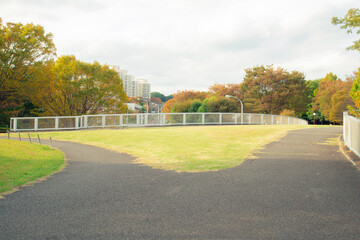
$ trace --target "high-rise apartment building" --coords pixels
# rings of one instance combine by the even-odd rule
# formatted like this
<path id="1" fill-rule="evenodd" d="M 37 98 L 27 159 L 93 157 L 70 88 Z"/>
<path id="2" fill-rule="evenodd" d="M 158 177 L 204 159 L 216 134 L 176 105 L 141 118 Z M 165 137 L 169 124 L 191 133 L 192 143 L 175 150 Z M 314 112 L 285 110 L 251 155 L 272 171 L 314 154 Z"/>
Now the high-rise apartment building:
<path id="1" fill-rule="evenodd" d="M 129 97 L 133 97 L 150 98 L 151 90 L 151 86 L 146 79 L 140 79 L 135 77 L 135 76 L 128 74 L 128 70 L 121 70 L 119 66 L 115 66 L 111 65 L 109 67 L 114 70 L 118 72 L 119 76 L 123 81 L 124 90 L 127 96 Z"/>
<path id="2" fill-rule="evenodd" d="M 148 83 L 146 79 L 137 79 L 138 85 L 138 92 L 140 97 L 145 98 L 150 98 L 151 91 L 151 87 L 149 83 Z"/>

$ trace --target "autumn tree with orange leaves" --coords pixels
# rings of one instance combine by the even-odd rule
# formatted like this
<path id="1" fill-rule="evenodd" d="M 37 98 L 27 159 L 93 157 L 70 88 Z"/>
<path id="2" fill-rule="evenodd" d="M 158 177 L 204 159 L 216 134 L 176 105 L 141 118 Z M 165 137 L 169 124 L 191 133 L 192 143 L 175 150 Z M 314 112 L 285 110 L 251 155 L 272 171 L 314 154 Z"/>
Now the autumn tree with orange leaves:
<path id="1" fill-rule="evenodd" d="M 243 101 L 244 103 L 244 110 L 247 112 L 274 114 L 279 114 L 286 109 L 295 111 L 296 115 L 299 116 L 306 112 L 307 105 L 312 100 L 308 98 L 308 90 L 306 86 L 304 74 L 297 71 L 289 72 L 282 68 L 275 68 L 271 66 L 259 66 L 251 68 L 245 70 L 246 74 L 241 89 L 244 95 Z"/>
<path id="2" fill-rule="evenodd" d="M 346 111 L 347 106 L 354 106 L 354 103 L 351 98 L 349 94 L 352 86 L 352 79 L 348 79 L 347 81 L 343 81 L 334 74 L 329 72 L 319 83 L 319 87 L 314 98 L 313 111 L 320 111 L 327 121 L 333 122 L 341 124 L 343 119 L 342 115 L 344 111 Z"/>

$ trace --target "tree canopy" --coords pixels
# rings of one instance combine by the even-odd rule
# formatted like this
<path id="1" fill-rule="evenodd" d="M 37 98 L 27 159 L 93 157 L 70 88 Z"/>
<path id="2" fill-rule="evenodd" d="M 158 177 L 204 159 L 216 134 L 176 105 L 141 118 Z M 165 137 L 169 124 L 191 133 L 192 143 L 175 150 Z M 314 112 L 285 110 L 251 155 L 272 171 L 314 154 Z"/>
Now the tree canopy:
<path id="1" fill-rule="evenodd" d="M 10 116 L 17 115 L 23 108 L 25 102 L 27 101 L 26 90 L 25 86 L 27 82 L 35 78 L 36 74 L 40 72 L 46 62 L 53 59 L 56 55 L 56 50 L 53 41 L 53 35 L 50 33 L 46 33 L 43 27 L 39 25 L 29 24 L 24 25 L 20 23 L 8 23 L 4 24 L 0 17 L 0 114 L 3 122 Z"/>
<path id="2" fill-rule="evenodd" d="M 360 34 L 360 10 L 356 8 L 351 8 L 343 18 L 333 17 L 332 20 L 332 24 L 336 25 L 340 25 L 341 30 L 342 29 L 346 29 L 348 34 L 349 34 L 353 33 L 354 29 L 356 34 Z M 347 48 L 347 50 L 355 50 L 360 51 L 360 39 L 355 41 L 354 40 L 353 45 L 352 45 Z"/>
<path id="3" fill-rule="evenodd" d="M 307 93 L 308 90 L 305 83 L 305 78 L 304 74 L 296 71 L 290 73 L 282 68 L 273 69 L 275 68 L 271 66 L 259 66 L 251 68 L 245 70 L 246 74 L 241 89 L 244 95 L 244 108 L 246 112 L 253 112 L 273 114 L 280 114 L 285 109 L 290 110 L 294 110 L 297 114 L 299 116 L 306 111 L 306 107 L 310 100 Z"/>
<path id="4" fill-rule="evenodd" d="M 347 105 L 353 105 L 352 99 L 349 95 L 350 90 L 352 85 L 352 81 L 350 79 L 344 82 L 340 79 L 333 73 L 328 73 L 319 83 L 319 87 L 314 98 L 313 111 L 320 111 L 327 121 L 333 122 L 342 123 L 342 114 L 346 109 Z"/>
<path id="5" fill-rule="evenodd" d="M 32 83 L 34 94 L 31 94 L 31 98 L 34 103 L 43 107 L 44 115 L 77 115 L 103 113 L 123 113 L 126 111 L 125 104 L 127 98 L 123 89 L 122 82 L 117 73 L 105 65 L 101 66 L 98 62 L 88 63 L 77 60 L 74 56 L 61 56 L 48 72 L 47 77 Z"/>

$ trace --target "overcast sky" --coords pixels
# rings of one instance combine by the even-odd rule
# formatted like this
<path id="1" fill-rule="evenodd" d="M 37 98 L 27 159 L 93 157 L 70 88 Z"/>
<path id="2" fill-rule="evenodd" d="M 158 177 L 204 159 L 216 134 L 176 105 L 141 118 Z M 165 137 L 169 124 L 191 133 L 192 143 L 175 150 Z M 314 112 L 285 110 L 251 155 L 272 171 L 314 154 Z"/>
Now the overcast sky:
<path id="1" fill-rule="evenodd" d="M 296 70 L 303 72 L 307 79 L 323 78 L 330 71 L 344 78 L 360 67 L 360 53 L 344 49 L 360 36 L 347 34 L 337 26 L 330 24 L 333 16 L 343 17 L 350 8 L 360 8 L 359 0 L 175 0 L 10 0 L 0 0 L 0 16 L 4 22 L 32 23 L 42 25 L 46 31 L 53 33 L 58 55 L 75 55 L 77 59 L 88 62 L 98 61 L 103 64 L 118 65 L 136 77 L 147 78 L 152 86 L 152 91 L 159 91 L 166 95 L 182 90 L 206 90 L 215 83 L 240 83 L 244 76 L 244 69 L 260 65 L 270 65 L 280 66 L 290 71 Z"/>

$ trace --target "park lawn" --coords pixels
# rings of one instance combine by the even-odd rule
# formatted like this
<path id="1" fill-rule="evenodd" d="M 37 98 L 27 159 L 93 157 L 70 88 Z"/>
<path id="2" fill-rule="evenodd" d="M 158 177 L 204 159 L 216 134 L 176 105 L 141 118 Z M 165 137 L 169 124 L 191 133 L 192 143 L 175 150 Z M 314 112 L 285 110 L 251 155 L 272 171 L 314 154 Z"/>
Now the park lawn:
<path id="1" fill-rule="evenodd" d="M 60 170 L 64 167 L 64 154 L 58 150 L 49 148 L 49 146 L 34 144 L 12 140 L 4 139 L 0 139 L 0 194 L 26 183 L 31 182 Z"/>
<path id="2" fill-rule="evenodd" d="M 308 127 L 306 126 L 282 125 L 252 125 L 248 126 L 202 126 L 168 127 L 138 128 L 89 130 L 54 132 L 40 133 L 42 139 L 51 137 L 56 140 L 61 140 L 72 141 L 101 147 L 120 152 L 129 153 L 137 158 L 135 162 L 155 168 L 180 172 L 194 172 L 215 171 L 240 165 L 253 151 L 272 141 L 277 140 L 288 131 Z"/>

